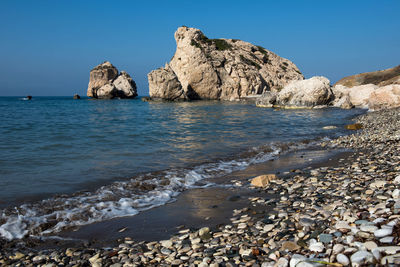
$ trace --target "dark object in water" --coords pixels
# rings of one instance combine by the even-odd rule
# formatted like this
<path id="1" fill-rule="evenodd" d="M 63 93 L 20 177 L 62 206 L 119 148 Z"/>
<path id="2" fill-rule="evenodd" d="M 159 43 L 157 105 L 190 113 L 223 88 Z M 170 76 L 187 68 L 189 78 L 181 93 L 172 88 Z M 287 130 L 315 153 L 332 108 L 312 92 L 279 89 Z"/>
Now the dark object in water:
<path id="1" fill-rule="evenodd" d="M 31 100 L 32 98 L 31 94 L 30 96 L 29 94 L 26 98 L 28 99 L 26 100 Z"/>
<path id="2" fill-rule="evenodd" d="M 74 94 L 73 99 L 80 99 L 81 98 L 79 94 Z"/>
<path id="3" fill-rule="evenodd" d="M 345 126 L 346 129 L 349 130 L 358 130 L 362 128 L 362 124 L 358 123 L 354 123 L 356 124 L 350 124 Z"/>
<path id="4" fill-rule="evenodd" d="M 151 97 L 143 97 L 140 99 L 144 102 L 148 102 L 151 101 Z"/>

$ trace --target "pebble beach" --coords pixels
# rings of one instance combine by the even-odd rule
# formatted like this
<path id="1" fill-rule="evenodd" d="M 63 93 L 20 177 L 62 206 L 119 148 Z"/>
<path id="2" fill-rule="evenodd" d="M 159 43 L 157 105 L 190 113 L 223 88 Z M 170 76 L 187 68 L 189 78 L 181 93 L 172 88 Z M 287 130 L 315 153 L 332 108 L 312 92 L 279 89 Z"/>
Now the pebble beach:
<path id="1" fill-rule="evenodd" d="M 205 227 L 198 229 L 180 229 L 178 234 L 167 240 L 148 242 L 138 242 L 128 237 L 120 241 L 118 246 L 106 248 L 78 247 L 51 249 L 39 251 L 17 251 L 9 249 L 0 251 L 0 265 L 5 266 L 154 266 L 263 266 L 295 267 L 316 266 L 396 266 L 400 264 L 400 109 L 387 109 L 358 116 L 354 121 L 361 124 L 363 128 L 350 135 L 321 143 L 322 147 L 331 149 L 342 148 L 352 149 L 353 153 L 350 157 L 341 159 L 333 166 L 313 168 L 309 167 L 295 170 L 283 177 L 279 175 L 265 187 L 252 189 L 267 196 L 279 192 L 279 198 L 261 197 L 251 198 L 249 207 L 232 210 L 231 223 L 214 227 Z M 244 186 L 252 187 L 249 180 Z"/>

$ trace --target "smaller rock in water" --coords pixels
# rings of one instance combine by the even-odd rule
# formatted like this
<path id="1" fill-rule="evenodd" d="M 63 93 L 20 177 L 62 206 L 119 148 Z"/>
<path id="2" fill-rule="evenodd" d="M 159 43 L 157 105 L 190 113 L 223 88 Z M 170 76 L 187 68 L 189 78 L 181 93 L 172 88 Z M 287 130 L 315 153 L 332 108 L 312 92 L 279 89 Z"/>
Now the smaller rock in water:
<path id="1" fill-rule="evenodd" d="M 321 129 L 328 130 L 335 129 L 338 127 L 336 126 L 325 126 Z"/>
<path id="2" fill-rule="evenodd" d="M 73 99 L 80 99 L 81 98 L 79 94 L 74 94 Z"/>

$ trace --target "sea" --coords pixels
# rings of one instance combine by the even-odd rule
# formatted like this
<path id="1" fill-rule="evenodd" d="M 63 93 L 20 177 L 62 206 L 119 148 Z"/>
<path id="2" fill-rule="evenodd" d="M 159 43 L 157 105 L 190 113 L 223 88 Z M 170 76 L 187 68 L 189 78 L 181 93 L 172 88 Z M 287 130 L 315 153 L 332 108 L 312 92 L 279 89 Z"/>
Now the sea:
<path id="1" fill-rule="evenodd" d="M 21 239 L 30 236 L 56 236 L 58 232 L 69 228 L 126 216 L 133 216 L 143 211 L 174 201 L 181 192 L 192 188 L 218 186 L 206 180 L 247 168 L 251 165 L 269 161 L 283 154 L 317 145 L 322 141 L 350 133 L 344 127 L 355 116 L 366 112 L 360 109 L 342 110 L 336 108 L 314 109 L 283 109 L 259 108 L 250 102 L 195 101 L 191 102 L 143 102 L 140 98 L 134 99 L 94 100 L 86 98 L 75 100 L 71 97 L 33 97 L 31 101 L 21 97 L 0 97 L 0 193 L 0 238 L 7 240 Z M 325 126 L 336 126 L 336 129 L 324 129 Z"/>

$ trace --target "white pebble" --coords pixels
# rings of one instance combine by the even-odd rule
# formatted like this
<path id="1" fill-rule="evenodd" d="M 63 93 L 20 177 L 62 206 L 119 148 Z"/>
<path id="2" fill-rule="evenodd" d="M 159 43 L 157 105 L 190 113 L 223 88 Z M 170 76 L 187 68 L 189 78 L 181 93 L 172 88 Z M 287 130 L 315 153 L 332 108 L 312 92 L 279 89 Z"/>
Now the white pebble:
<path id="1" fill-rule="evenodd" d="M 309 250 L 315 252 L 320 252 L 324 251 L 325 248 L 322 242 L 318 242 L 314 239 L 311 239 L 310 241 Z"/>
<path id="2" fill-rule="evenodd" d="M 386 220 L 383 218 L 378 218 L 374 220 L 373 223 L 375 224 L 380 223 Z"/>
<path id="3" fill-rule="evenodd" d="M 287 267 L 289 265 L 289 261 L 285 258 L 281 257 L 277 262 L 275 266 L 278 267 Z"/>
<path id="4" fill-rule="evenodd" d="M 374 232 L 375 237 L 384 237 L 392 234 L 392 228 L 381 228 L 383 229 L 379 229 L 375 231 Z"/>
<path id="5" fill-rule="evenodd" d="M 400 250 L 400 246 L 383 246 L 385 247 L 381 247 L 375 248 L 381 252 L 385 252 L 386 254 L 391 255 L 398 253 Z"/>
<path id="6" fill-rule="evenodd" d="M 349 235 L 351 236 L 346 236 L 346 240 L 347 244 L 350 244 L 354 242 L 354 236 L 353 236 Z"/>
<path id="7" fill-rule="evenodd" d="M 344 246 L 340 244 L 335 244 L 333 247 L 333 252 L 334 254 L 338 254 L 342 252 L 344 250 Z"/>
<path id="8" fill-rule="evenodd" d="M 378 227 L 371 225 L 361 225 L 360 230 L 366 232 L 374 233 L 374 230 L 375 232 L 378 228 Z"/>
<path id="9" fill-rule="evenodd" d="M 343 265 L 343 266 L 347 266 L 351 263 L 350 262 L 347 256 L 343 254 L 338 254 L 336 257 L 337 262 Z"/>
<path id="10" fill-rule="evenodd" d="M 272 224 L 269 224 L 265 225 L 263 229 L 265 231 L 263 232 L 268 232 L 272 230 L 274 227 L 274 225 Z"/>
<path id="11" fill-rule="evenodd" d="M 347 222 L 343 221 L 338 221 L 335 226 L 336 229 L 351 229 L 351 228 Z"/>
<path id="12" fill-rule="evenodd" d="M 364 243 L 364 247 L 368 250 L 372 251 L 374 249 L 378 247 L 376 243 L 372 241 L 368 241 Z"/>
<path id="13" fill-rule="evenodd" d="M 291 258 L 290 263 L 290 267 L 298 267 L 300 262 L 304 262 L 307 258 L 303 256 L 298 254 L 294 254 Z"/>
<path id="14" fill-rule="evenodd" d="M 376 260 L 379 260 L 381 257 L 380 250 L 377 248 L 376 248 L 372 250 L 372 253 Z"/>
<path id="15" fill-rule="evenodd" d="M 383 226 L 381 227 L 383 228 L 387 228 L 385 227 L 388 226 L 389 227 L 393 227 L 394 226 L 398 223 L 398 219 L 394 219 L 396 220 L 391 221 L 387 224 L 386 225 L 387 226 Z"/>
<path id="16" fill-rule="evenodd" d="M 381 243 L 386 243 L 384 244 L 392 243 L 394 238 L 395 237 L 389 236 L 382 238 L 378 241 Z"/>
<path id="17" fill-rule="evenodd" d="M 372 262 L 373 258 L 373 256 L 370 252 L 364 251 L 358 251 L 352 255 L 350 259 L 351 259 L 352 264 L 359 264 L 368 262 Z"/>
<path id="18" fill-rule="evenodd" d="M 400 190 L 399 189 L 395 189 L 392 193 L 392 197 L 395 199 L 398 199 L 400 196 Z"/>

